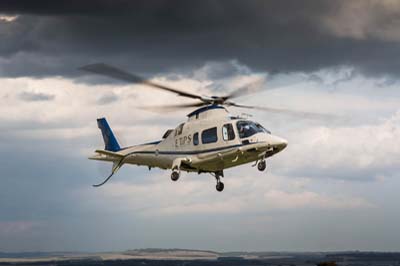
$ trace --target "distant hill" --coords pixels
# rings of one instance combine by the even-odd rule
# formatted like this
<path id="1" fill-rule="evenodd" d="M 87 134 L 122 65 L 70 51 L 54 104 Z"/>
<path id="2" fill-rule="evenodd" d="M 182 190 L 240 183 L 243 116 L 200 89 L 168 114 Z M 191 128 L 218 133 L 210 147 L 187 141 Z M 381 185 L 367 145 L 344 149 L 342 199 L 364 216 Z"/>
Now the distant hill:
<path id="1" fill-rule="evenodd" d="M 64 265 L 75 266 L 90 265 L 94 266 L 99 265 L 119 265 L 124 261 L 130 260 L 129 265 L 137 265 L 142 266 L 144 261 L 150 266 L 167 265 L 165 261 L 181 261 L 177 265 L 200 265 L 204 266 L 221 265 L 237 266 L 248 265 L 308 265 L 313 266 L 318 265 L 334 265 L 333 263 L 351 262 L 355 265 L 382 265 L 383 262 L 387 265 L 399 265 L 395 263 L 400 262 L 400 253 L 392 252 L 282 252 L 218 252 L 207 250 L 179 249 L 179 248 L 168 249 L 154 248 L 147 248 L 145 249 L 139 249 L 129 250 L 122 252 L 106 252 L 90 253 L 68 252 L 22 252 L 16 253 L 0 252 L 0 265 Z"/>
<path id="2" fill-rule="evenodd" d="M 35 258 L 50 257 L 69 256 L 78 255 L 82 253 L 76 252 L 0 252 L 0 258 Z"/>
<path id="3" fill-rule="evenodd" d="M 179 259 L 214 259 L 221 255 L 220 253 L 212 251 L 206 250 L 179 249 L 168 249 L 150 248 L 145 249 L 141 249 L 129 250 L 122 253 L 123 255 L 127 255 L 138 258 L 166 259 L 170 258 Z"/>
<path id="4" fill-rule="evenodd" d="M 188 249 L 172 248 L 168 249 L 160 248 L 145 248 L 143 249 L 138 249 L 128 250 L 125 252 L 139 252 L 148 253 L 167 252 L 201 252 L 212 253 L 217 255 L 221 253 L 209 250 L 202 250 Z"/>

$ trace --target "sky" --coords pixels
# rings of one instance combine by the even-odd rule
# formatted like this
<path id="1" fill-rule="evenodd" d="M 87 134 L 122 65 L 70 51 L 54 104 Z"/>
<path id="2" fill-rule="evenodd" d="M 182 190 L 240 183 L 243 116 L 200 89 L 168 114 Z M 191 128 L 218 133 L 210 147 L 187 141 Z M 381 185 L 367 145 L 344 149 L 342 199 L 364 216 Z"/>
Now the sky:
<path id="1" fill-rule="evenodd" d="M 321 251 L 354 250 L 400 251 L 399 212 L 400 160 L 400 80 L 400 2 L 395 0 L 241 1 L 229 0 L 178 1 L 174 0 L 138 1 L 43 1 L 1 0 L 0 8 L 0 251 L 109 251 L 151 247 L 209 249 L 220 251 Z M 232 114 L 251 113 L 251 118 L 290 142 L 284 151 L 267 160 L 267 172 L 259 172 L 249 164 L 225 171 L 225 190 L 221 193 L 215 192 L 215 180 L 209 175 L 183 174 L 178 182 L 171 182 L 169 171 L 126 165 L 102 188 L 91 187 L 107 176 L 111 165 L 87 160 L 95 149 L 104 147 L 95 118 L 106 117 L 122 145 L 130 145 L 159 140 L 164 132 L 184 121 L 189 110 L 170 113 L 150 112 L 139 107 L 169 103 L 186 103 L 190 100 L 142 86 L 115 82 L 109 79 L 87 75 L 78 70 L 81 65 L 104 62 L 144 76 L 157 82 L 202 95 L 223 95 L 248 82 L 264 79 L 260 93 L 237 99 L 240 103 L 328 114 L 324 119 L 268 113 L 230 108 Z"/>

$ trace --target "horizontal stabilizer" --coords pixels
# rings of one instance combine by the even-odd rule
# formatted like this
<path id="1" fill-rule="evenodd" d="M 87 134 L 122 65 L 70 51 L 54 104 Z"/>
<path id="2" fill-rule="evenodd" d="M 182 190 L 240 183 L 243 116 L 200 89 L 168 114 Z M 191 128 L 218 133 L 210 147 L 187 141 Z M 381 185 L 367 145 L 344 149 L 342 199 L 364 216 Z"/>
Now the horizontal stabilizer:
<path id="1" fill-rule="evenodd" d="M 94 160 L 107 161 L 114 161 L 119 160 L 124 157 L 124 155 L 114 152 L 103 150 L 96 150 L 94 155 L 89 157 L 88 159 Z"/>
<path id="2" fill-rule="evenodd" d="M 95 152 L 100 154 L 109 156 L 113 157 L 117 157 L 119 158 L 123 157 L 123 155 L 118 153 L 105 150 L 96 150 Z"/>

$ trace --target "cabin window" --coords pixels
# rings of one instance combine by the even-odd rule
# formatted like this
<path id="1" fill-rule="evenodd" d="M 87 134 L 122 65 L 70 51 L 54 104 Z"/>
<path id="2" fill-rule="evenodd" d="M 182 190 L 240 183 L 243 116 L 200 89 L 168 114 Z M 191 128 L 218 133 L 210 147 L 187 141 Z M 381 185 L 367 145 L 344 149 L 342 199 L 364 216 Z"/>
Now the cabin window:
<path id="1" fill-rule="evenodd" d="M 225 124 L 222 128 L 222 132 L 223 138 L 226 142 L 227 141 L 235 139 L 235 135 L 234 130 L 232 124 Z"/>
<path id="2" fill-rule="evenodd" d="M 217 127 L 212 127 L 214 128 L 207 129 L 203 131 L 201 135 L 203 145 L 204 144 L 217 142 L 218 139 L 217 134 Z"/>
<path id="3" fill-rule="evenodd" d="M 199 135 L 196 131 L 196 133 L 194 133 L 193 138 L 193 145 L 197 146 L 199 143 Z"/>
<path id="4" fill-rule="evenodd" d="M 237 127 L 239 134 L 240 138 L 246 138 L 251 136 L 257 133 L 266 133 L 270 134 L 271 133 L 259 124 L 251 121 L 238 121 L 237 123 Z"/>

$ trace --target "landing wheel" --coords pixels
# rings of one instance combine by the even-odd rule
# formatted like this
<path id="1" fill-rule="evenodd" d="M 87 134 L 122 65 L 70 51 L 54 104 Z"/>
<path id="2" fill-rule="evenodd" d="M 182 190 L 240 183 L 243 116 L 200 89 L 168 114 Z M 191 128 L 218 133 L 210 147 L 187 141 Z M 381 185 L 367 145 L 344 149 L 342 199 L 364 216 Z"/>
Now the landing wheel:
<path id="1" fill-rule="evenodd" d="M 216 185 L 216 189 L 218 192 L 222 192 L 224 188 L 224 183 L 220 181 L 218 181 Z"/>
<path id="2" fill-rule="evenodd" d="M 263 160 L 261 161 L 257 164 L 257 167 L 259 171 L 264 171 L 266 168 L 266 162 L 267 161 Z"/>
<path id="3" fill-rule="evenodd" d="M 180 175 L 180 173 L 179 172 L 174 170 L 171 174 L 171 180 L 173 181 L 177 181 L 179 179 Z"/>
<path id="4" fill-rule="evenodd" d="M 216 189 L 218 192 L 222 192 L 224 188 L 224 184 L 221 182 L 221 178 L 224 177 L 224 174 L 222 170 L 218 171 L 217 171 L 213 173 L 210 174 L 213 175 L 215 178 L 217 183 L 216 185 Z"/>

